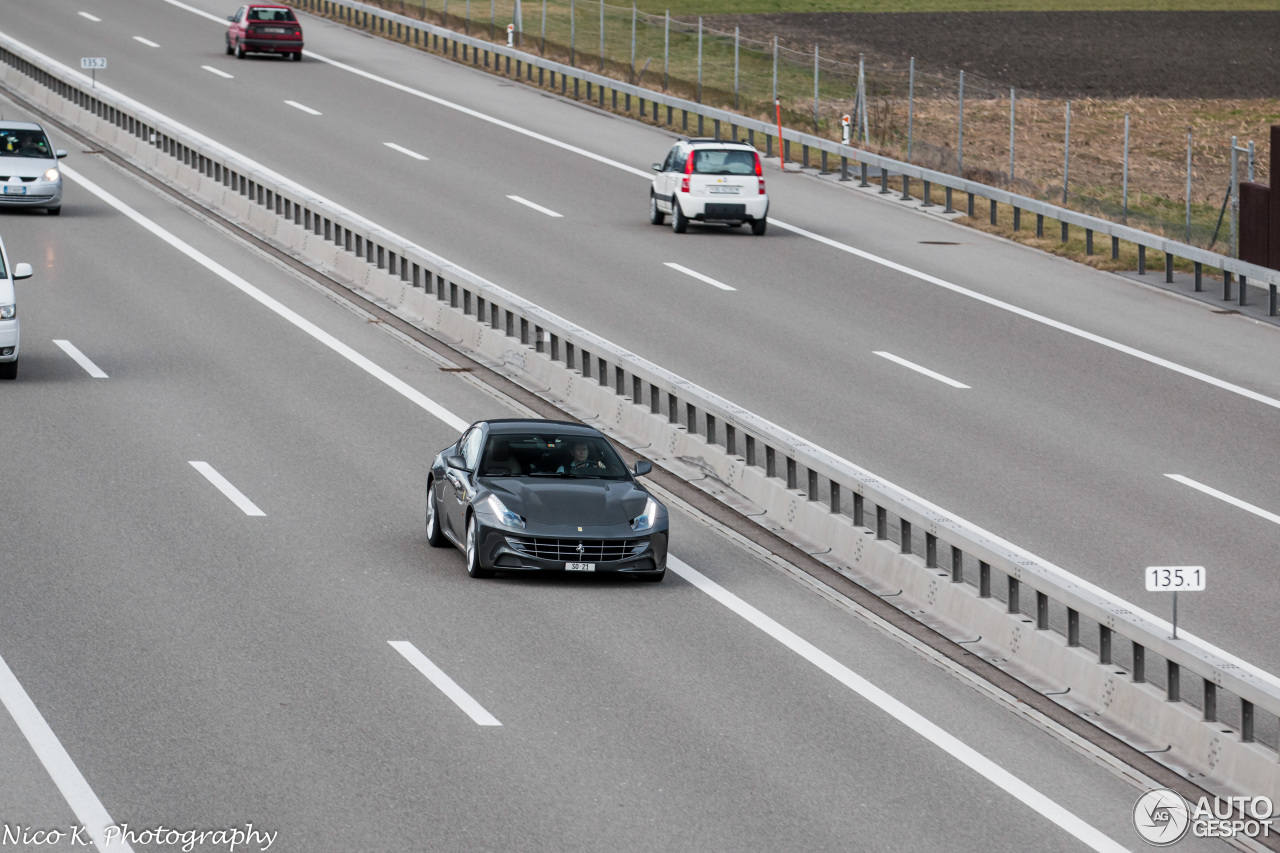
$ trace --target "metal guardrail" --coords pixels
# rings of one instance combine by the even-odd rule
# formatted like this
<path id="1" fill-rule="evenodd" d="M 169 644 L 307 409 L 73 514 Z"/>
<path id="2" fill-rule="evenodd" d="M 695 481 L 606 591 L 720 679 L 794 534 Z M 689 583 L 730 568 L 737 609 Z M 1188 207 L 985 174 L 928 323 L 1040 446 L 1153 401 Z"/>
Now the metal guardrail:
<path id="1" fill-rule="evenodd" d="M 1182 702 L 1180 673 L 1191 673 L 1203 680 L 1202 706 L 1206 723 L 1225 733 L 1217 719 L 1219 690 L 1240 699 L 1236 737 L 1245 743 L 1255 741 L 1255 708 L 1280 718 L 1280 686 L 1204 647 L 1169 638 L 1165 629 L 1119 599 L 989 537 L 846 460 L 458 266 L 420 246 L 120 94 L 0 33 L 0 82 L 23 75 L 39 101 L 78 109 L 76 119 L 87 134 L 125 149 L 150 150 L 162 170 L 189 175 L 190 182 L 228 198 L 239 197 L 251 221 L 277 217 L 322 243 L 337 261 L 387 273 L 433 297 L 442 308 L 450 307 L 510 339 L 517 361 L 545 357 L 616 393 L 621 406 L 627 399 L 704 439 L 785 488 L 797 499 L 811 502 L 886 541 L 894 527 L 902 553 L 921 554 L 925 566 L 938 572 L 940 545 L 951 549 L 951 582 L 974 582 L 963 566 L 977 562 L 979 596 L 991 597 L 992 575 L 1004 578 L 1009 617 L 1024 622 L 1031 616 L 1036 631 L 1057 631 L 1069 646 L 1081 646 L 1081 623 L 1096 625 L 1097 663 L 1112 670 L 1113 640 L 1117 635 L 1131 642 L 1130 680 L 1144 682 L 1148 652 L 1166 661 L 1166 699 Z M 1026 586 L 1034 594 L 1034 606 L 1027 612 L 1019 592 Z"/>
<path id="2" fill-rule="evenodd" d="M 618 96 L 622 95 L 624 112 L 631 112 L 631 99 L 636 99 L 641 117 L 645 117 L 647 104 L 652 105 L 652 117 L 659 119 L 659 106 L 667 111 L 665 124 L 672 125 L 675 111 L 680 112 L 682 130 L 688 131 L 688 116 L 697 117 L 697 136 L 706 135 L 706 122 L 711 121 L 713 136 L 720 137 L 725 126 L 734 140 L 743 129 L 753 145 L 757 134 L 762 134 L 767 155 L 771 155 L 778 126 L 627 83 L 483 39 L 470 36 L 354 0 L 284 0 L 295 7 L 342 20 L 409 44 L 456 56 L 462 47 L 462 60 L 486 67 L 505 61 L 506 71 L 531 82 L 537 69 L 537 85 L 555 88 L 558 74 L 563 94 L 571 80 L 575 98 L 581 97 L 584 83 L 587 100 L 618 108 Z M 903 177 L 902 197 L 909 195 L 911 179 L 922 183 L 922 200 L 931 204 L 934 186 L 946 190 L 946 208 L 950 210 L 954 191 L 968 196 L 967 213 L 974 215 L 974 198 L 988 199 L 994 220 L 996 204 L 1012 207 L 1017 222 L 1024 211 L 1037 217 L 1037 235 L 1042 234 L 1044 219 L 1060 222 L 1065 242 L 1068 227 L 1084 228 L 1090 253 L 1095 235 L 1111 238 L 1113 258 L 1118 255 L 1120 241 L 1139 246 L 1139 272 L 1146 273 L 1146 249 L 1165 256 L 1166 280 L 1171 280 L 1173 258 L 1180 258 L 1194 263 L 1196 288 L 1200 290 L 1203 268 L 1222 270 L 1228 292 L 1233 276 L 1240 279 L 1240 304 L 1245 304 L 1247 283 L 1267 285 L 1270 316 L 1277 316 L 1280 272 L 1141 230 L 997 188 L 880 155 L 831 140 L 783 127 L 781 144 L 785 158 L 793 141 L 803 147 L 803 163 L 808 164 L 810 148 L 820 153 L 824 170 L 828 154 L 840 159 L 845 177 L 850 162 L 858 164 L 862 184 L 866 186 L 870 170 L 878 172 L 885 191 L 889 174 Z"/>

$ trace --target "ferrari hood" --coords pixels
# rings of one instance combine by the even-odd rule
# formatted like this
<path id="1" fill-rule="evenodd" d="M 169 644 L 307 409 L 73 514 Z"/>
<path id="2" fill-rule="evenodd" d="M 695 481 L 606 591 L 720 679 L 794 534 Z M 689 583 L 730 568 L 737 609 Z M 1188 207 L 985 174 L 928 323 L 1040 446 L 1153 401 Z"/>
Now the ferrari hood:
<path id="1" fill-rule="evenodd" d="M 508 509 L 535 524 L 558 525 L 569 524 L 599 526 L 626 523 L 643 513 L 648 495 L 631 481 L 542 478 L 496 478 L 487 480 L 486 484 Z"/>

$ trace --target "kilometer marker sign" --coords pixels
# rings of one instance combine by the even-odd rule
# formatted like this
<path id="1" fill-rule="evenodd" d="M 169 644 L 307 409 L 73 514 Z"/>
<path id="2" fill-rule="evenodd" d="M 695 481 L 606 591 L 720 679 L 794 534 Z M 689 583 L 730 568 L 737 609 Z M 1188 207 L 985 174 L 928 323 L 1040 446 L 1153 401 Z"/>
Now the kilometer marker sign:
<path id="1" fill-rule="evenodd" d="M 1179 591 L 1205 591 L 1206 571 L 1204 566 L 1150 566 L 1145 569 L 1146 591 L 1163 592 L 1173 592 L 1173 601 L 1172 638 L 1177 640 L 1177 595 Z"/>
<path id="2" fill-rule="evenodd" d="M 107 67 L 107 59 L 104 57 L 83 57 L 81 60 L 81 66 L 82 70 L 90 70 L 93 86 L 96 89 L 96 70 L 105 70 Z"/>

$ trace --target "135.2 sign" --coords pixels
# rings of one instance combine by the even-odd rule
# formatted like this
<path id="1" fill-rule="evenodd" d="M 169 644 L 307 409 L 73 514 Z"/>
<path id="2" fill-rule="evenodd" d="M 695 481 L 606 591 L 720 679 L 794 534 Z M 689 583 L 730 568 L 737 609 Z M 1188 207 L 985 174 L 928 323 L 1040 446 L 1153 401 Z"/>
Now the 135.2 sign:
<path id="1" fill-rule="evenodd" d="M 1146 568 L 1146 591 L 1201 591 L 1205 589 L 1206 574 L 1204 566 L 1151 566 Z"/>

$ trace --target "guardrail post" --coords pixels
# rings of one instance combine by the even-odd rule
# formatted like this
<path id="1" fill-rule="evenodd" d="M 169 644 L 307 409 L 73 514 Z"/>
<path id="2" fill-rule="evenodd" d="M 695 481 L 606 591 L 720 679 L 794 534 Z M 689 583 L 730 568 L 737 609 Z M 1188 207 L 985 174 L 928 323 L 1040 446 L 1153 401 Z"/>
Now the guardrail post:
<path id="1" fill-rule="evenodd" d="M 786 477 L 787 489 L 792 490 L 797 489 L 797 476 L 796 461 L 787 456 Z"/>
<path id="2" fill-rule="evenodd" d="M 1165 283 L 1172 283 L 1173 279 L 1173 257 L 1172 253 L 1165 252 Z"/>
<path id="3" fill-rule="evenodd" d="M 943 213 L 948 214 L 956 212 L 953 207 L 953 188 L 948 185 L 945 189 L 945 205 Z"/>
<path id="4" fill-rule="evenodd" d="M 1246 305 L 1247 285 L 1247 276 L 1242 274 L 1239 281 L 1238 296 L 1238 303 L 1241 307 Z"/>
<path id="5" fill-rule="evenodd" d="M 998 215 L 998 203 L 993 199 L 989 201 L 990 212 L 989 213 L 990 224 L 993 226 L 997 225 Z"/>
<path id="6" fill-rule="evenodd" d="M 860 494 L 852 493 L 853 503 L 853 512 L 852 521 L 855 526 L 864 527 L 864 497 Z"/>
<path id="7" fill-rule="evenodd" d="M 956 583 L 963 582 L 963 551 L 956 547 L 952 546 L 952 561 L 951 582 Z"/>
<path id="8" fill-rule="evenodd" d="M 1268 312 L 1269 316 L 1277 316 L 1277 284 L 1269 284 L 1269 305 Z"/>
<path id="9" fill-rule="evenodd" d="M 1021 208 L 1014 206 L 1013 209 L 1013 230 L 1016 232 L 1020 231 L 1021 223 Z"/>
<path id="10" fill-rule="evenodd" d="M 1061 221 L 1061 243 L 1066 244 L 1069 240 L 1069 224 L 1065 221 Z"/>
<path id="11" fill-rule="evenodd" d="M 1170 659 L 1167 663 L 1167 686 L 1166 695 L 1167 701 L 1172 702 L 1180 701 L 1180 666 Z"/>
<path id="12" fill-rule="evenodd" d="M 1099 665 L 1112 665 L 1112 629 L 1103 625 L 1099 625 Z"/>
<path id="13" fill-rule="evenodd" d="M 987 598 L 991 597 L 991 592 L 990 583 L 991 577 L 989 564 L 984 561 L 979 561 L 979 594 L 980 598 Z"/>
<path id="14" fill-rule="evenodd" d="M 841 157 L 841 176 L 839 180 L 843 182 L 848 182 L 850 179 L 848 171 L 848 161 L 847 156 L 843 155 Z"/>
<path id="15" fill-rule="evenodd" d="M 1204 680 L 1203 707 L 1203 719 L 1207 722 L 1217 722 L 1217 688 L 1215 682 Z"/>
<path id="16" fill-rule="evenodd" d="M 921 207 L 926 208 L 934 206 L 931 201 L 931 182 L 927 180 L 923 180 L 923 190 Z"/>
<path id="17" fill-rule="evenodd" d="M 859 185 L 861 187 L 868 187 L 870 186 L 868 178 L 868 164 L 863 161 L 860 165 L 860 175 L 861 181 Z"/>
<path id="18" fill-rule="evenodd" d="M 1223 300 L 1228 302 L 1231 298 L 1232 272 L 1224 270 L 1223 273 Z"/>
<path id="19" fill-rule="evenodd" d="M 1132 643 L 1133 666 L 1132 681 L 1135 683 L 1145 683 L 1145 648 L 1136 641 Z"/>
<path id="20" fill-rule="evenodd" d="M 1020 587 L 1019 581 L 1015 578 L 1009 575 L 1007 587 L 1007 612 L 1011 614 L 1020 613 L 1020 603 L 1019 599 Z"/>
<path id="21" fill-rule="evenodd" d="M 1202 263 L 1198 261 L 1194 263 L 1194 292 L 1202 292 Z"/>
<path id="22" fill-rule="evenodd" d="M 1067 639 L 1069 647 L 1080 647 L 1079 630 L 1079 614 L 1076 610 L 1068 608 L 1067 617 Z"/>
<path id="23" fill-rule="evenodd" d="M 809 469 L 807 478 L 808 482 L 808 491 L 807 496 L 810 501 L 816 501 L 820 499 L 817 497 L 818 489 L 818 476 L 817 472 Z"/>
<path id="24" fill-rule="evenodd" d="M 1036 219 L 1036 238 L 1043 238 L 1044 234 L 1044 215 L 1038 213 Z"/>
<path id="25" fill-rule="evenodd" d="M 708 445 L 716 445 L 716 428 L 715 417 L 709 413 L 705 414 L 706 438 Z"/>
<path id="26" fill-rule="evenodd" d="M 1049 602 L 1048 595 L 1038 590 L 1036 592 L 1036 604 L 1037 618 L 1036 620 L 1037 630 L 1047 630 L 1049 627 Z"/>
<path id="27" fill-rule="evenodd" d="M 839 514 L 841 511 L 841 495 L 839 483 L 832 481 L 829 484 L 829 502 L 831 514 Z"/>
<path id="28" fill-rule="evenodd" d="M 745 458 L 747 466 L 752 467 L 756 467 L 756 442 L 754 437 L 749 434 L 745 435 Z"/>
<path id="29" fill-rule="evenodd" d="M 769 478 L 776 478 L 776 454 L 773 447 L 766 445 L 765 451 L 766 463 L 766 476 Z"/>
<path id="30" fill-rule="evenodd" d="M 1145 275 L 1146 269 L 1146 248 L 1143 244 L 1138 244 L 1138 271 L 1139 275 Z"/>
<path id="31" fill-rule="evenodd" d="M 888 540 L 887 525 L 887 511 L 884 507 L 877 505 L 876 510 L 876 540 Z"/>
<path id="32" fill-rule="evenodd" d="M 1113 236 L 1111 239 L 1111 254 L 1112 260 L 1118 260 L 1119 256 L 1120 242 L 1118 237 Z"/>
<path id="33" fill-rule="evenodd" d="M 883 167 L 881 169 L 881 188 L 878 194 L 889 194 L 890 192 L 888 185 L 888 169 Z"/>
<path id="34" fill-rule="evenodd" d="M 691 403 L 686 403 L 686 424 L 687 430 L 690 435 L 697 435 L 697 408 Z"/>
<path id="35" fill-rule="evenodd" d="M 909 192 L 909 185 L 910 177 L 903 173 L 902 178 L 902 193 L 901 200 L 906 201 L 911 201 L 912 199 Z"/>
<path id="36" fill-rule="evenodd" d="M 1093 229 L 1086 229 L 1086 255 L 1093 255 Z"/>
<path id="37" fill-rule="evenodd" d="M 911 541 L 912 533 L 912 525 L 907 519 L 900 519 L 900 553 L 904 554 L 908 554 L 912 553 L 912 545 Z"/>
<path id="38" fill-rule="evenodd" d="M 1241 699 L 1241 742 L 1248 743 L 1254 742 L 1254 708 L 1253 703 L 1247 700 Z"/>
<path id="39" fill-rule="evenodd" d="M 926 568 L 937 568 L 937 539 L 935 535 L 931 533 L 926 533 L 925 560 L 925 564 Z"/>
<path id="40" fill-rule="evenodd" d="M 967 214 L 969 217 L 973 217 L 975 213 L 975 194 L 971 192 L 968 193 L 967 210 Z"/>

